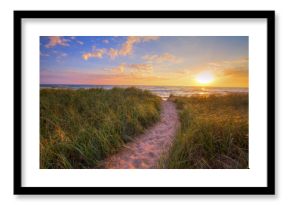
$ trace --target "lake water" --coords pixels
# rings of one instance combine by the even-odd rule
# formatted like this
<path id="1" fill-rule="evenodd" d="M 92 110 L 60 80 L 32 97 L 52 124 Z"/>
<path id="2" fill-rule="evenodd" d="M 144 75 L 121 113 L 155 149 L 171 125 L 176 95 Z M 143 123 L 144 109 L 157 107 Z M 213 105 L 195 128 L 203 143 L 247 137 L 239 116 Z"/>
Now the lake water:
<path id="1" fill-rule="evenodd" d="M 219 94 L 223 95 L 231 93 L 248 93 L 248 88 L 237 88 L 215 87 L 204 87 L 176 86 L 149 86 L 133 85 L 135 86 L 127 85 L 73 85 L 53 84 L 41 84 L 40 87 L 42 88 L 69 89 L 77 89 L 84 88 L 82 89 L 96 88 L 111 89 L 114 87 L 126 88 L 129 87 L 134 87 L 145 90 L 144 89 L 148 90 L 164 99 L 167 99 L 171 94 L 177 96 L 183 96 L 202 95 Z"/>

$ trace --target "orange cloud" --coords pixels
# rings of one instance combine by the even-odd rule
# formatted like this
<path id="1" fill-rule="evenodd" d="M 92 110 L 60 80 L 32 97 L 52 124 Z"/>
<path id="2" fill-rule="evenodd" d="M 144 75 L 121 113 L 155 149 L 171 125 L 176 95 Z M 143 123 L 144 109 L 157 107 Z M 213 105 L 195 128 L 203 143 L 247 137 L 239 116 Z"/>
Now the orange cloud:
<path id="1" fill-rule="evenodd" d="M 145 42 L 150 41 L 154 41 L 159 39 L 161 37 L 157 36 L 141 36 L 140 39 L 141 37 L 141 41 Z"/>
<path id="2" fill-rule="evenodd" d="M 130 68 L 132 73 L 139 74 L 145 74 L 150 73 L 154 70 L 153 69 L 152 65 L 148 64 L 130 64 L 129 67 Z"/>
<path id="3" fill-rule="evenodd" d="M 235 73 L 239 73 L 239 74 L 248 72 L 248 58 L 238 58 L 240 59 L 231 60 L 227 60 L 221 61 L 211 62 L 204 64 L 202 64 L 198 66 L 186 68 L 182 70 L 177 71 L 176 73 L 180 74 L 184 73 L 185 74 L 196 74 L 206 70 L 206 71 L 210 71 L 216 75 L 221 76 L 223 76 Z"/>
<path id="4" fill-rule="evenodd" d="M 177 63 L 181 62 L 181 59 L 169 53 L 163 53 L 165 54 L 157 55 L 147 55 L 143 56 L 143 59 L 147 61 L 147 62 L 156 63 L 170 62 L 171 63 Z"/>
<path id="5" fill-rule="evenodd" d="M 109 56 L 112 59 L 114 59 L 119 56 L 124 56 L 131 55 L 133 51 L 133 46 L 138 43 L 152 41 L 160 39 L 158 38 L 160 37 L 152 36 L 129 36 L 126 41 L 122 46 L 120 49 L 117 49 L 111 48 L 108 50 L 104 48 L 83 54 L 83 56 L 82 56 L 84 60 L 87 60 L 92 57 L 98 58 L 102 58 L 104 54 L 105 55 Z M 103 42 L 105 41 L 107 40 L 103 40 Z"/>
<path id="6" fill-rule="evenodd" d="M 92 52 L 88 52 L 83 54 L 82 57 L 84 60 L 88 60 L 90 58 L 99 58 L 99 59 L 103 58 L 104 55 L 106 51 L 107 50 L 103 48 L 101 49 L 97 49 L 94 47 L 93 46 L 93 50 Z"/>
<path id="7" fill-rule="evenodd" d="M 120 65 L 116 67 L 111 69 L 112 72 L 116 74 L 121 74 L 125 72 L 125 70 L 126 64 L 122 63 L 124 64 L 120 64 Z"/>
<path id="8" fill-rule="evenodd" d="M 211 63 L 208 63 L 207 68 L 213 71 L 218 75 L 223 77 L 237 75 L 248 75 L 248 58 L 241 58 L 239 59 L 238 59 L 230 61 L 223 61 Z"/>
<path id="9" fill-rule="evenodd" d="M 69 46 L 69 43 L 68 45 L 69 40 L 58 36 L 49 36 L 48 39 L 49 37 L 49 42 L 44 46 L 47 48 L 51 48 L 57 45 L 65 46 Z"/>
<path id="10" fill-rule="evenodd" d="M 129 64 L 123 63 L 118 66 L 113 68 L 108 69 L 104 69 L 110 71 L 110 73 L 117 74 L 131 74 L 135 76 L 141 76 L 151 74 L 153 71 L 153 66 L 150 64 Z"/>
<path id="11" fill-rule="evenodd" d="M 172 80 L 177 84 L 177 80 L 185 85 L 193 85 L 200 86 L 194 80 L 199 73 L 204 72 L 208 72 L 212 73 L 214 77 L 214 81 L 209 86 L 224 87 L 248 87 L 248 58 L 239 58 L 239 59 L 223 61 L 211 62 L 198 66 L 193 67 L 185 68 L 181 70 L 167 74 L 167 76 L 172 76 Z"/>
<path id="12" fill-rule="evenodd" d="M 129 36 L 127 40 L 122 46 L 122 47 L 118 52 L 119 55 L 124 56 L 131 54 L 133 49 L 133 45 L 136 43 L 140 42 L 140 38 L 138 37 Z"/>
<path id="13" fill-rule="evenodd" d="M 130 36 L 126 39 L 128 40 L 123 44 L 122 48 L 118 51 L 118 54 L 122 56 L 131 55 L 133 51 L 133 45 L 137 43 L 144 42 L 152 41 L 157 40 L 160 38 L 156 36 Z"/>
<path id="14" fill-rule="evenodd" d="M 108 52 L 108 54 L 111 59 L 115 59 L 119 54 L 118 50 L 116 49 L 110 48 Z"/>

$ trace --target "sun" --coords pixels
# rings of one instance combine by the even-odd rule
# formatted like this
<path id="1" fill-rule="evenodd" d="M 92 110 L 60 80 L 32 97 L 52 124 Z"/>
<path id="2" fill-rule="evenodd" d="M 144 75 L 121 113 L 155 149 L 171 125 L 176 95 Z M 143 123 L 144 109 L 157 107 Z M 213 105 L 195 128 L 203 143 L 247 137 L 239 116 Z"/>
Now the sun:
<path id="1" fill-rule="evenodd" d="M 203 85 L 211 83 L 213 80 L 214 82 L 214 76 L 211 72 L 207 71 L 200 73 L 195 77 L 195 79 L 199 84 L 203 84 Z"/>

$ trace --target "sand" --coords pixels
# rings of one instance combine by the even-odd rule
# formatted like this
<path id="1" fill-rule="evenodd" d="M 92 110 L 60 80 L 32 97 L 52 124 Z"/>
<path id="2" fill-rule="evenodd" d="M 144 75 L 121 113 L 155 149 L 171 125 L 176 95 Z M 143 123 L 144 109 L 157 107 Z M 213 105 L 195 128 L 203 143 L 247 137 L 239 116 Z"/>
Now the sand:
<path id="1" fill-rule="evenodd" d="M 114 155 L 108 158 L 104 162 L 104 167 L 110 169 L 142 169 L 157 168 L 158 162 L 161 156 L 166 153 L 169 149 L 175 136 L 176 132 L 178 128 L 179 124 L 178 114 L 176 109 L 175 104 L 169 101 L 163 101 L 162 104 L 161 118 L 159 122 L 154 125 L 147 130 L 141 135 L 136 137 L 135 140 L 125 145 L 121 151 Z"/>

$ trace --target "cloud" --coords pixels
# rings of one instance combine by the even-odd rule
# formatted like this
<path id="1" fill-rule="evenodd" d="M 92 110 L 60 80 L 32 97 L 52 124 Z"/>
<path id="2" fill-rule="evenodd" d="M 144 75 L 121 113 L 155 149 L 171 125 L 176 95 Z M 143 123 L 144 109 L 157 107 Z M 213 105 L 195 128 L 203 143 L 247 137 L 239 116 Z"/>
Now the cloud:
<path id="1" fill-rule="evenodd" d="M 160 37 L 158 36 L 143 36 L 141 37 L 140 37 L 143 42 L 152 41 L 159 40 Z"/>
<path id="2" fill-rule="evenodd" d="M 248 77 L 248 58 L 239 58 L 237 59 L 220 61 L 210 62 L 196 66 L 192 67 L 188 67 L 180 68 L 174 71 L 167 73 L 167 75 L 170 75 L 175 76 L 176 79 L 184 79 L 184 81 L 192 79 L 192 77 L 202 72 L 209 72 L 213 73 L 216 78 L 219 79 L 231 81 L 233 79 L 237 79 L 237 77 L 242 77 L 245 79 L 249 78 Z"/>
<path id="3" fill-rule="evenodd" d="M 55 57 L 65 57 L 69 55 L 67 53 L 55 50 L 54 50 L 51 52 L 55 55 L 57 56 Z"/>
<path id="4" fill-rule="evenodd" d="M 237 69 L 235 68 L 231 68 L 229 69 L 223 70 L 223 72 L 219 74 L 222 75 L 224 77 L 229 77 L 238 76 L 236 75 L 241 76 L 248 76 L 248 70 Z"/>
<path id="5" fill-rule="evenodd" d="M 105 39 L 101 42 L 108 44 L 109 42 L 109 40 Z"/>
<path id="6" fill-rule="evenodd" d="M 141 75 L 147 75 L 153 72 L 153 66 L 150 64 L 129 64 L 123 63 L 115 67 L 107 69 L 104 69 L 110 71 L 110 73 L 117 74 L 130 74 L 143 76 Z"/>
<path id="7" fill-rule="evenodd" d="M 55 57 L 56 62 L 60 63 L 64 62 L 62 61 L 69 55 L 67 53 L 55 50 L 53 50 L 51 54 Z"/>
<path id="8" fill-rule="evenodd" d="M 153 66 L 150 64 L 131 64 L 127 66 L 131 69 L 132 74 L 133 73 L 142 74 L 147 73 L 151 73 L 153 70 Z"/>
<path id="9" fill-rule="evenodd" d="M 77 43 L 81 45 L 84 45 L 84 42 L 77 40 L 76 41 Z"/>
<path id="10" fill-rule="evenodd" d="M 118 55 L 125 56 L 131 54 L 132 54 L 133 46 L 136 43 L 140 42 L 140 38 L 138 37 L 129 36 L 127 40 L 122 46 L 120 50 L 118 51 Z"/>
<path id="11" fill-rule="evenodd" d="M 152 63 L 162 63 L 164 62 L 177 63 L 181 62 L 181 59 L 169 53 L 163 53 L 165 54 L 157 55 L 146 55 L 142 57 L 145 61 Z"/>
<path id="12" fill-rule="evenodd" d="M 128 40 L 123 44 L 121 48 L 118 52 L 119 55 L 124 56 L 131 55 L 133 51 L 133 48 L 134 44 L 135 44 L 143 42 L 154 41 L 159 39 L 159 37 L 155 36 L 130 36 L 126 39 Z"/>
<path id="13" fill-rule="evenodd" d="M 107 54 L 108 54 L 108 55 L 111 59 L 115 59 L 119 54 L 119 53 L 117 49 L 110 48 Z"/>
<path id="14" fill-rule="evenodd" d="M 137 76 L 130 73 L 121 73 L 101 74 L 94 72 L 90 72 L 77 70 L 73 69 L 63 70 L 58 70 L 58 71 L 47 69 L 41 69 L 40 74 L 40 80 L 42 84 L 86 84 L 119 85 L 152 85 L 152 83 L 161 82 L 168 80 L 161 76 L 140 76 L 142 75 Z"/>
<path id="15" fill-rule="evenodd" d="M 121 74 L 125 72 L 126 64 L 123 63 L 118 66 L 111 69 L 111 72 L 117 74 Z"/>
<path id="16" fill-rule="evenodd" d="M 120 49 L 111 48 L 109 49 L 103 48 L 99 49 L 95 49 L 95 47 L 93 47 L 92 52 L 88 52 L 82 55 L 82 57 L 84 60 L 88 60 L 90 58 L 103 58 L 104 55 L 106 55 L 110 57 L 110 59 L 114 59 L 119 56 L 127 56 L 132 54 L 133 50 L 133 46 L 138 43 L 152 41 L 160 39 L 158 38 L 160 37 L 152 36 L 129 36 L 126 41 L 126 42 L 123 43 Z M 173 56 L 169 56 L 170 55 L 166 54 L 167 56 L 163 56 L 169 58 L 173 58 Z M 104 39 L 103 42 L 105 41 Z"/>
<path id="17" fill-rule="evenodd" d="M 214 71 L 217 75 L 225 77 L 227 76 L 240 75 L 248 75 L 248 58 L 240 58 L 238 59 L 225 61 L 215 62 L 208 63 L 207 68 L 209 70 L 210 70 Z"/>
<path id="18" fill-rule="evenodd" d="M 192 67 L 185 67 L 169 73 L 167 73 L 167 76 L 172 76 L 175 82 L 179 81 L 182 85 L 182 83 L 193 84 L 192 79 L 202 72 L 209 72 L 213 74 L 214 80 L 211 86 L 215 86 L 219 87 L 220 86 L 225 87 L 223 86 L 234 87 L 248 87 L 248 58 L 239 58 L 237 59 L 229 60 L 225 60 L 210 62 L 196 66 Z"/>
<path id="19" fill-rule="evenodd" d="M 45 46 L 46 48 L 50 48 L 54 47 L 58 45 L 63 46 L 69 46 L 68 41 L 69 43 L 69 40 L 61 37 L 59 36 L 50 36 L 48 37 L 49 41 Z"/>
<path id="20" fill-rule="evenodd" d="M 103 58 L 104 54 L 106 53 L 106 49 L 102 48 L 103 49 L 96 49 L 96 47 L 93 47 L 92 50 L 92 52 L 88 52 L 83 54 L 82 57 L 84 60 L 88 60 L 90 58 L 99 58 L 99 59 Z"/>
<path id="21" fill-rule="evenodd" d="M 71 40 L 76 42 L 77 43 L 81 45 L 85 45 L 83 44 L 85 43 L 79 40 L 77 40 L 75 36 L 71 36 L 70 39 L 72 40 L 67 39 L 68 41 L 72 41 Z"/>
<path id="22" fill-rule="evenodd" d="M 55 58 L 59 58 L 66 57 L 69 55 L 67 53 L 56 50 L 52 50 L 51 54 L 55 56 L 57 57 Z"/>

